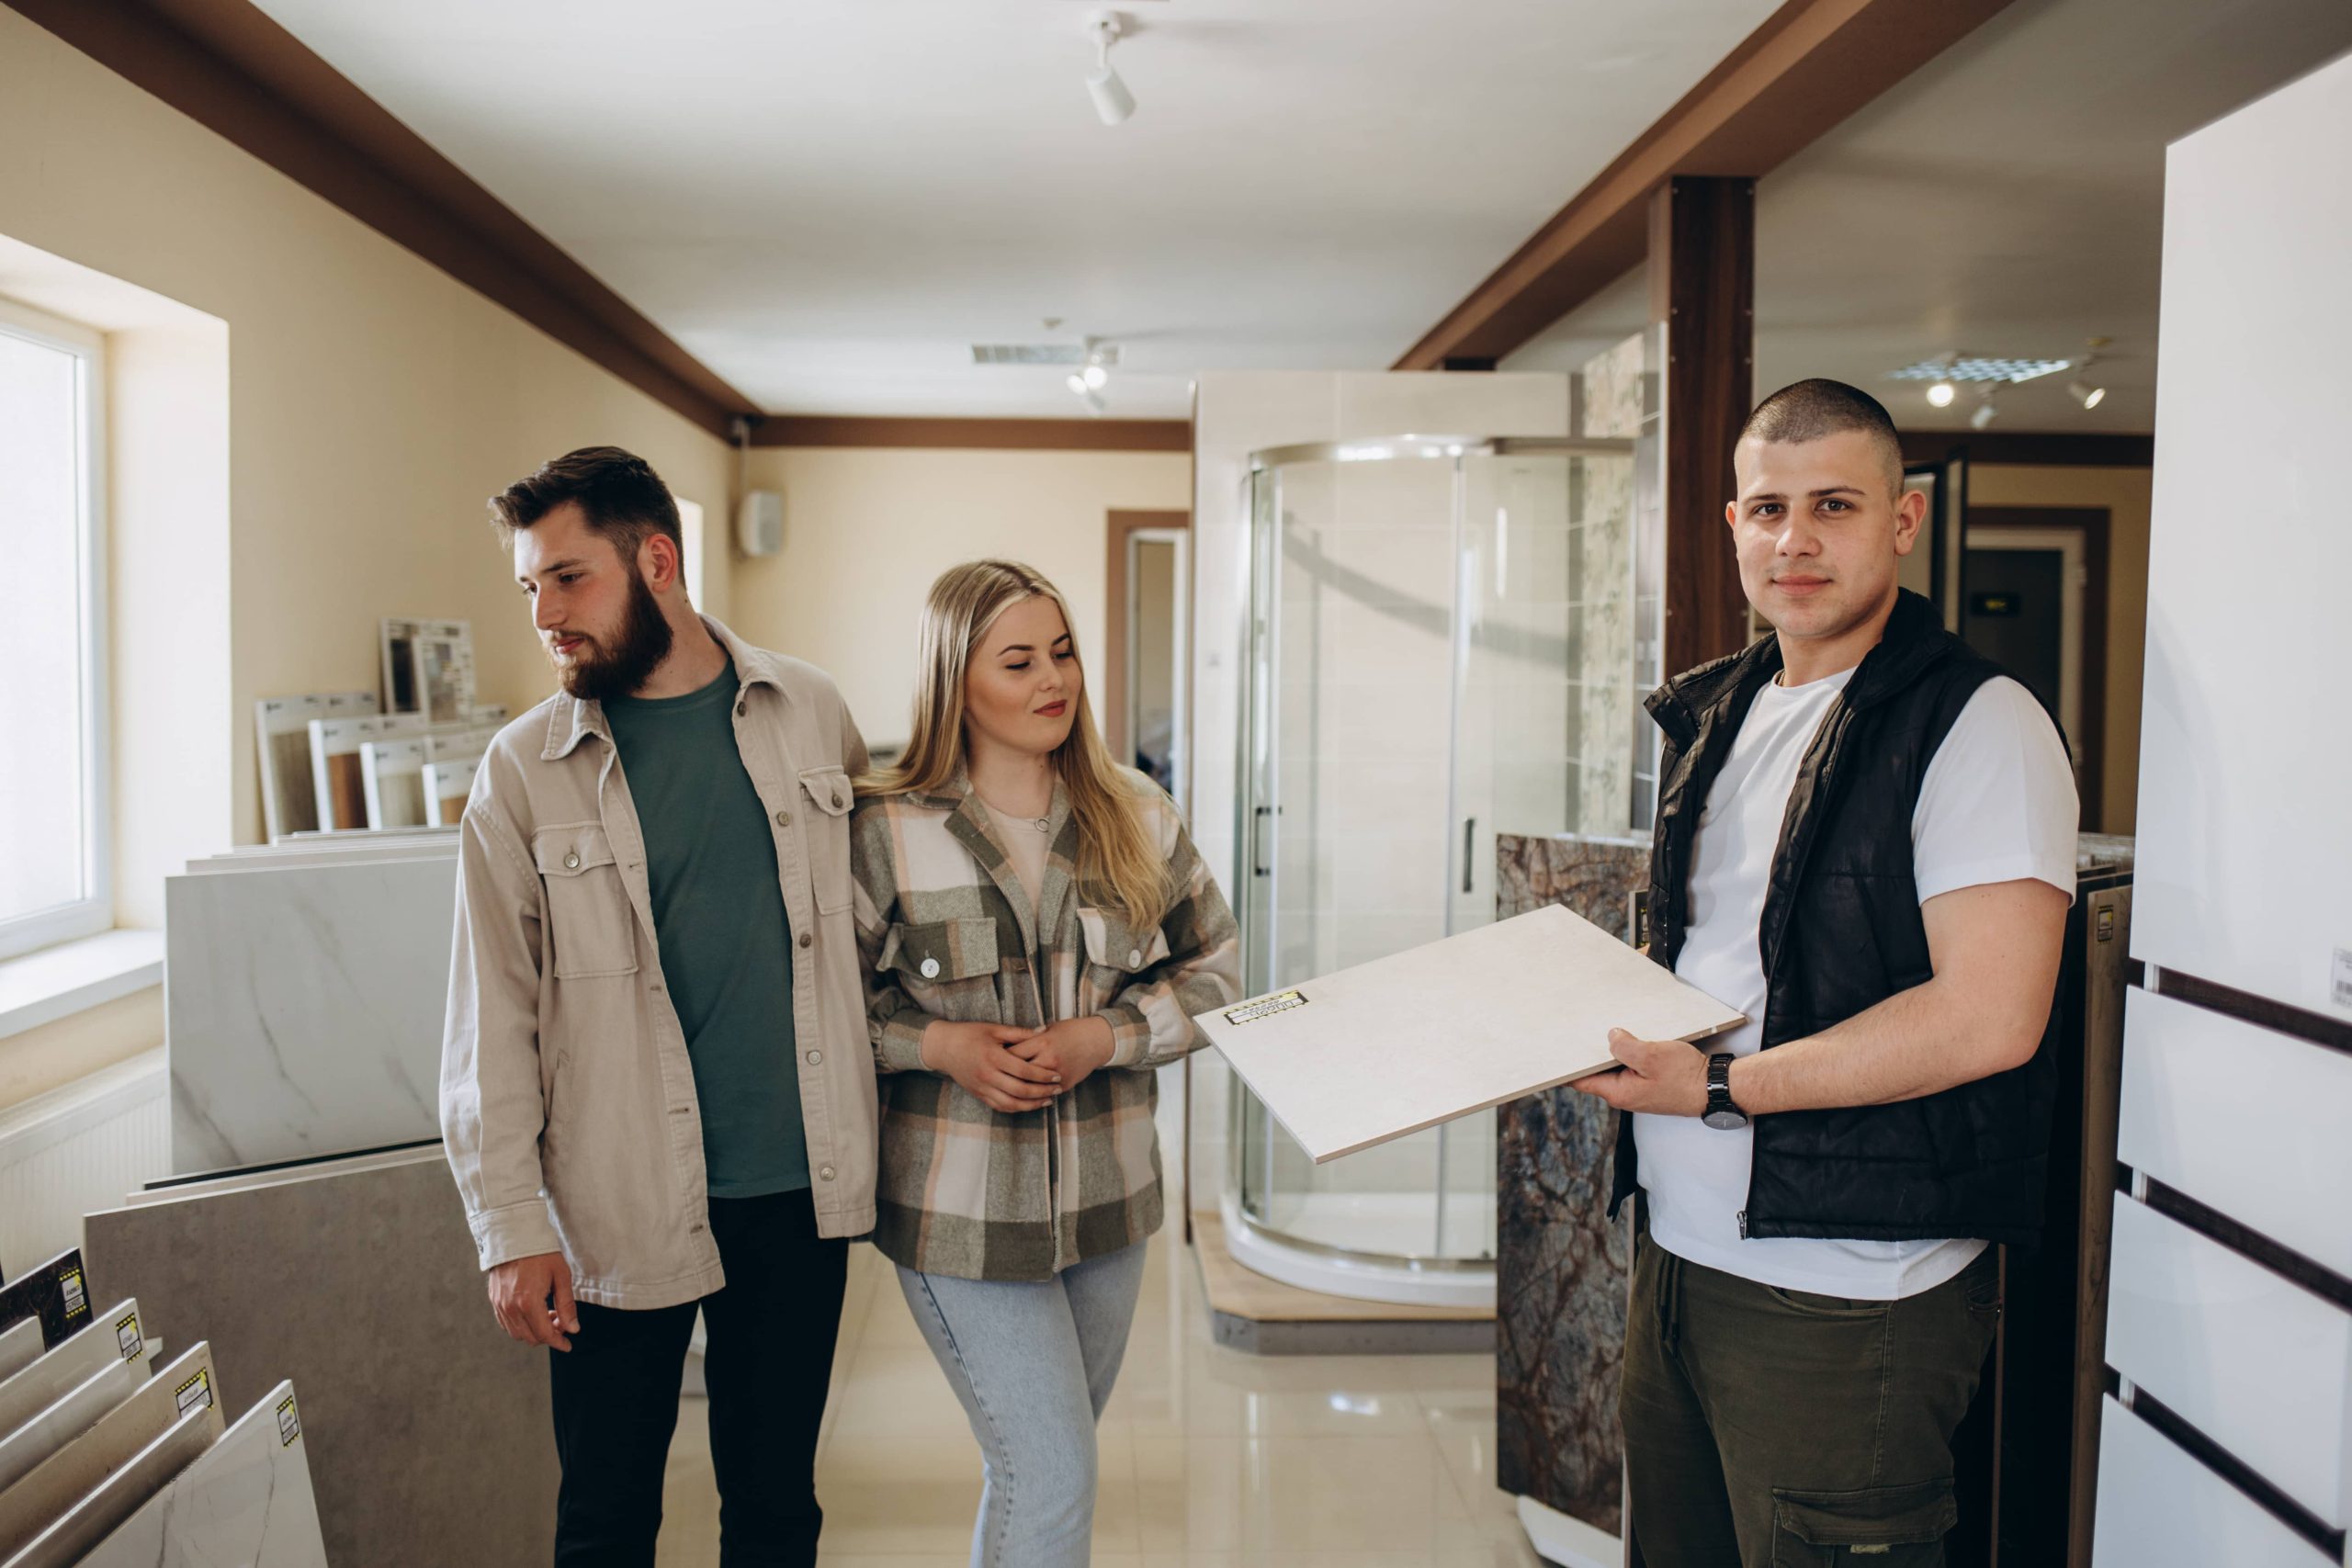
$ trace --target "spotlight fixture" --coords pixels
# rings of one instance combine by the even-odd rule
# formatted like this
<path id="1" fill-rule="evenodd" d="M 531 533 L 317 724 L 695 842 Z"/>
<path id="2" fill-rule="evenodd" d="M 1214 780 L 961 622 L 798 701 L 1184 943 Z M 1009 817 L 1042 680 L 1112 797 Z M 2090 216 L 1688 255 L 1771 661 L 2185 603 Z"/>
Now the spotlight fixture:
<path id="1" fill-rule="evenodd" d="M 1988 428 L 1997 417 L 1996 407 L 1988 394 L 1968 419 L 1972 429 L 1981 432 Z"/>
<path id="2" fill-rule="evenodd" d="M 1955 388 L 1949 380 L 1936 382 L 1928 388 L 1926 397 L 1930 405 L 1939 409 L 1951 406 L 1955 397 Z"/>
<path id="3" fill-rule="evenodd" d="M 1083 373 L 1073 373 L 1066 378 L 1066 386 L 1085 403 L 1093 415 L 1099 416 L 1106 412 L 1106 404 L 1097 391 L 1089 384 Z"/>
<path id="4" fill-rule="evenodd" d="M 1134 113 L 1136 106 L 1134 96 L 1109 62 L 1111 47 L 1126 34 L 1127 19 L 1120 11 L 1105 10 L 1092 13 L 1086 23 L 1088 36 L 1093 39 L 1097 50 L 1095 68 L 1085 76 L 1085 84 L 1099 118 L 1107 127 L 1121 124 Z"/>
<path id="5" fill-rule="evenodd" d="M 2092 385 L 2078 378 L 2069 381 L 2066 390 L 2086 412 L 2097 407 L 2103 400 L 2106 394 L 2105 387 Z"/>
<path id="6" fill-rule="evenodd" d="M 1109 378 L 1107 368 L 1098 361 L 1089 363 L 1080 374 L 1086 387 L 1098 391 L 1106 385 Z"/>

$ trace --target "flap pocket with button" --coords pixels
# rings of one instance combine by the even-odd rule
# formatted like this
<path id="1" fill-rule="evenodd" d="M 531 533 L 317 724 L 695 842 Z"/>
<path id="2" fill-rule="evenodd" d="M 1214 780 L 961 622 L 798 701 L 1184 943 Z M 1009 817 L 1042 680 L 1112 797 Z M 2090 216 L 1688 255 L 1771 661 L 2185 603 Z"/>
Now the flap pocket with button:
<path id="1" fill-rule="evenodd" d="M 854 805 L 854 792 L 846 769 L 837 764 L 800 770 L 797 773 L 806 807 L 801 814 L 813 901 L 820 913 L 833 913 L 849 908 L 853 897 L 849 818 Z"/>
<path id="2" fill-rule="evenodd" d="M 629 974 L 639 968 L 635 942 L 635 919 L 607 834 L 600 823 L 543 827 L 532 836 L 533 857 L 545 886 L 552 974 L 560 979 Z"/>
<path id="3" fill-rule="evenodd" d="M 804 790 L 817 809 L 831 817 L 845 817 L 854 807 L 854 792 L 845 768 L 838 765 L 800 770 L 798 775 Z"/>
<path id="4" fill-rule="evenodd" d="M 1942 1563 L 1942 1540 L 1958 1520 L 1952 1479 L 1947 1477 L 1906 1485 L 1835 1492 L 1774 1488 L 1773 1562 L 1776 1568 L 1828 1568 L 1846 1563 L 1883 1565 L 1887 1568 Z"/>
<path id="5" fill-rule="evenodd" d="M 1077 913 L 1089 964 L 1132 973 L 1143 971 L 1170 957 L 1170 951 L 1164 930 L 1156 925 L 1140 932 L 1130 926 L 1122 912 L 1105 908 L 1080 907 Z"/>
<path id="6" fill-rule="evenodd" d="M 877 970 L 890 970 L 928 986 L 995 976 L 1000 964 L 996 920 L 981 918 L 922 924 L 891 925 L 876 964 Z"/>

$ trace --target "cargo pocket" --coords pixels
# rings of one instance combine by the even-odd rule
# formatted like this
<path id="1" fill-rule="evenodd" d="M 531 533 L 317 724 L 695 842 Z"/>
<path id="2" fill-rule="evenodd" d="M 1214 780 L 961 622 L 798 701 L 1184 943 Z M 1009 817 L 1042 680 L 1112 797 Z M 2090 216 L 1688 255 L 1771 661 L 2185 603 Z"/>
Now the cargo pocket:
<path id="1" fill-rule="evenodd" d="M 541 828 L 533 836 L 533 855 L 546 890 L 552 974 L 560 980 L 630 974 L 639 968 L 635 941 L 635 917 L 605 831 L 599 823 Z"/>
<path id="2" fill-rule="evenodd" d="M 1077 913 L 1086 961 L 1081 974 L 1078 1005 L 1080 1014 L 1091 1014 L 1108 1006 L 1131 984 L 1135 975 L 1148 971 L 1171 956 L 1164 930 L 1156 925 L 1141 931 L 1130 927 L 1123 912 L 1112 908 L 1080 907 Z"/>
<path id="3" fill-rule="evenodd" d="M 798 777 L 805 799 L 802 823 L 814 904 L 820 913 L 836 913 L 847 909 L 852 902 L 850 817 L 854 802 L 853 786 L 843 767 L 828 766 L 799 771 Z"/>
<path id="4" fill-rule="evenodd" d="M 1906 1485 L 1838 1493 L 1774 1488 L 1772 1568 L 1941 1568 L 1944 1539 L 1958 1519 L 1952 1480 L 1946 1478 Z"/>
<path id="5" fill-rule="evenodd" d="M 876 971 L 894 973 L 901 989 L 926 1013 L 953 1021 L 999 1021 L 995 979 L 1000 964 L 996 920 L 983 917 L 923 924 L 893 924 L 876 963 Z"/>

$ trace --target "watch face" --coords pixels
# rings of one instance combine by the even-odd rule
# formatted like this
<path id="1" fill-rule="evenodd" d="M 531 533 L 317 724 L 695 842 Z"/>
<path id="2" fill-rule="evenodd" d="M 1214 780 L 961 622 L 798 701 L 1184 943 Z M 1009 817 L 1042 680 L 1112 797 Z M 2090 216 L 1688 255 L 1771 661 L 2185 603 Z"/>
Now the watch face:
<path id="1" fill-rule="evenodd" d="M 1738 1111 L 1727 1109 L 1711 1110 L 1702 1116 L 1703 1124 L 1713 1129 L 1725 1131 L 1738 1130 L 1747 1124 L 1748 1118 Z"/>

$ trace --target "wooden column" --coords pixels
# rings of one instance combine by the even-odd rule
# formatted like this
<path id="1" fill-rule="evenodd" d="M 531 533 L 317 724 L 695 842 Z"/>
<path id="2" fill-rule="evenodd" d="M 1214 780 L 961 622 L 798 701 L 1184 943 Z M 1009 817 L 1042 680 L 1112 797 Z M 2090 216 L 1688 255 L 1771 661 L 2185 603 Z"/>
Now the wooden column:
<path id="1" fill-rule="evenodd" d="M 1748 607 L 1739 581 L 1724 507 L 1736 492 L 1732 451 L 1740 427 L 1753 406 L 1754 181 L 1748 178 L 1676 176 L 1662 183 L 1650 198 L 1647 255 L 1652 325 L 1664 331 L 1665 671 L 1670 676 L 1740 649 L 1748 641 Z"/>

